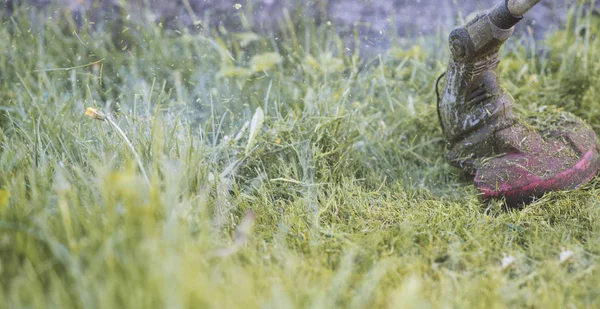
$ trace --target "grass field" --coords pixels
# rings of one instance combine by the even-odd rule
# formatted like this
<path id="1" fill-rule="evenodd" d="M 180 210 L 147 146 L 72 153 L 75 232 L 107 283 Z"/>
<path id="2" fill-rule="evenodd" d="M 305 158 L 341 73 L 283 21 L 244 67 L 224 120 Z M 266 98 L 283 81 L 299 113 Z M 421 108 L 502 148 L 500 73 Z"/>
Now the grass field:
<path id="1" fill-rule="evenodd" d="M 598 308 L 600 302 L 600 180 L 596 179 L 577 191 L 552 193 L 521 210 L 505 210 L 501 202 L 482 203 L 469 179 L 443 161 L 445 145 L 436 117 L 434 83 L 448 61 L 444 36 L 418 39 L 414 45 L 401 44 L 382 55 L 361 57 L 334 33 L 333 26 L 300 22 L 293 16 L 271 35 L 258 35 L 247 29 L 232 31 L 173 31 L 151 23 L 100 24 L 77 26 L 75 21 L 39 15 L 34 25 L 28 23 L 29 10 L 5 21 L 0 28 L 0 308 L 568 308 Z M 576 113 L 600 132 L 600 43 L 598 18 L 573 7 L 568 12 L 572 17 L 566 29 L 550 35 L 544 42 L 518 37 L 503 52 L 501 68 L 504 85 L 518 101 L 517 109 L 527 117 L 557 107 Z M 85 117 L 87 106 L 106 112 L 132 143 L 134 152 L 111 123 Z"/>

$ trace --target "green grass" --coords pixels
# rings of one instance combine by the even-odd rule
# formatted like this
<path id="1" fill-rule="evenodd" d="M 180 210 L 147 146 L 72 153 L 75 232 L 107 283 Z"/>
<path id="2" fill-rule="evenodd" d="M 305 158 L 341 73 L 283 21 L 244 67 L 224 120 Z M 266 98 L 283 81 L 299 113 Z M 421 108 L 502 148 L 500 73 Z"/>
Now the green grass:
<path id="1" fill-rule="evenodd" d="M 577 191 L 552 193 L 521 210 L 505 210 L 500 202 L 482 203 L 469 179 L 443 161 L 444 144 L 435 109 L 434 82 L 447 62 L 444 40 L 420 39 L 415 47 L 397 47 L 379 56 L 363 58 L 346 50 L 347 42 L 335 35 L 332 26 L 284 22 L 273 36 L 256 36 L 243 29 L 237 32 L 171 31 L 149 23 L 74 27 L 74 22 L 40 17 L 37 25 L 27 23 L 29 13 L 18 14 L 0 26 L 0 268 L 0 308 L 278 308 L 596 308 L 600 302 L 600 180 L 596 179 Z M 505 87 L 517 98 L 518 110 L 528 117 L 549 106 L 559 106 L 584 118 L 600 131 L 600 41 L 596 17 L 585 15 L 542 42 L 516 38 L 504 52 L 501 70 Z M 84 117 L 87 105 L 108 111 L 132 141 L 151 180 L 147 185 L 127 145 L 108 123 Z M 572 16 L 583 15 L 576 6 L 569 11 Z"/>

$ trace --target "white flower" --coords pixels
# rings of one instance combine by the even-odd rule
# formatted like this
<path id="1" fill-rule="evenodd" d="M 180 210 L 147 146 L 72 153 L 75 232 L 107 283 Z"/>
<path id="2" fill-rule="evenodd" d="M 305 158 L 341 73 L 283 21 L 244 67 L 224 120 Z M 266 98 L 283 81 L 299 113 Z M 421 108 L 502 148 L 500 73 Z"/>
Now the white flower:
<path id="1" fill-rule="evenodd" d="M 571 258 L 574 254 L 574 252 L 570 250 L 565 250 L 567 249 L 563 250 L 562 250 L 560 254 L 560 263 L 563 263 L 571 259 Z"/>
<path id="2" fill-rule="evenodd" d="M 515 260 L 516 261 L 515 257 L 509 255 L 504 257 L 501 262 L 501 267 L 503 270 L 509 267 L 514 264 Z"/>

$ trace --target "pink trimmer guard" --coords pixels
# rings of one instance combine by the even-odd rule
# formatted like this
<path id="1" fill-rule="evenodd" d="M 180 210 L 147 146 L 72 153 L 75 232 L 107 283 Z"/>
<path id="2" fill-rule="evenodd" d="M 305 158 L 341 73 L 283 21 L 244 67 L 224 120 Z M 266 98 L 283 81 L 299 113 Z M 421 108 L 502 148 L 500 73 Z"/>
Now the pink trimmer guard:
<path id="1" fill-rule="evenodd" d="M 504 198 L 508 206 L 516 207 L 540 197 L 547 192 L 574 189 L 585 183 L 594 177 L 600 167 L 600 162 L 597 139 L 595 133 L 584 123 L 567 114 L 557 123 L 546 123 L 553 130 L 535 130 L 519 128 L 508 128 L 497 133 L 498 140 L 508 141 L 514 150 L 502 155 L 488 159 L 477 169 L 474 181 L 476 186 L 486 200 L 497 198 Z"/>

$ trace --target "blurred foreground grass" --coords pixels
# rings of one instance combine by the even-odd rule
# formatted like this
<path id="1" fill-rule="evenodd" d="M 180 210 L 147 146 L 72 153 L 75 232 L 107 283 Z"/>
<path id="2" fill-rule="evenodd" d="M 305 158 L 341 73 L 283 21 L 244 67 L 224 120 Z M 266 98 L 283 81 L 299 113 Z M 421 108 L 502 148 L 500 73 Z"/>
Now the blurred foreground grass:
<path id="1" fill-rule="evenodd" d="M 5 21 L 0 28 L 0 278 L 0 308 L 353 308 L 595 308 L 600 302 L 600 181 L 595 180 L 578 191 L 551 194 L 522 210 L 504 210 L 501 203 L 482 204 L 469 180 L 443 161 L 444 144 L 435 112 L 434 80 L 446 66 L 445 39 L 423 39 L 412 47 L 394 49 L 379 57 L 363 58 L 348 49 L 332 28 L 288 19 L 272 36 L 260 36 L 248 30 L 211 32 L 171 31 L 152 24 L 83 24 L 39 14 L 35 26 L 28 22 L 29 11 Z M 583 17 L 541 43 L 518 37 L 505 52 L 501 71 L 507 88 L 519 102 L 518 110 L 528 116 L 554 105 L 574 112 L 600 131 L 600 42 L 597 19 L 573 7 L 568 14 Z M 83 117 L 87 105 L 109 112 L 132 142 L 151 181 L 146 183 L 127 145 L 108 123 Z"/>

